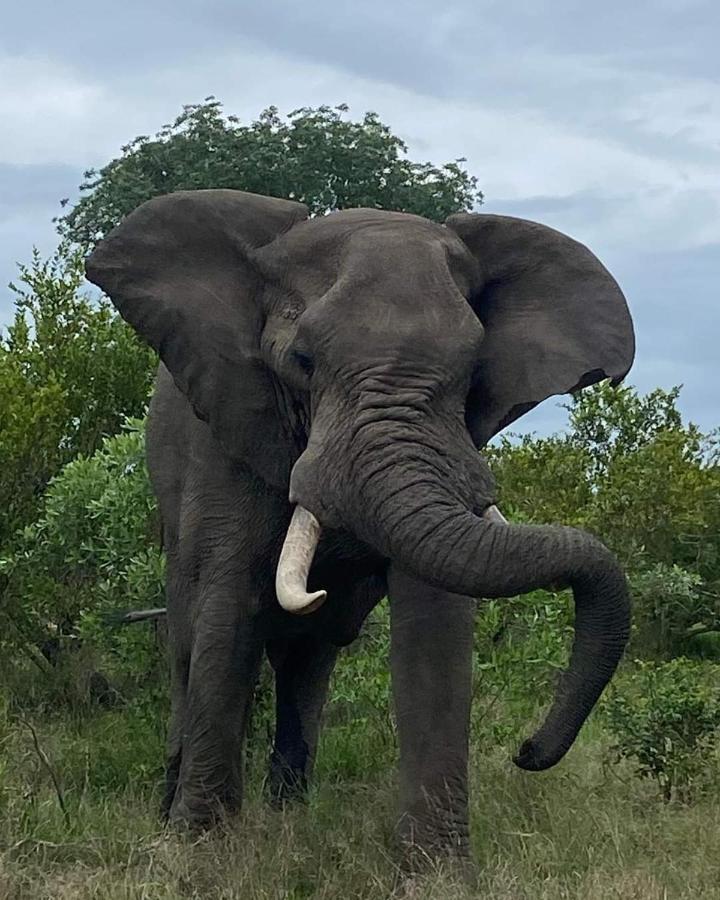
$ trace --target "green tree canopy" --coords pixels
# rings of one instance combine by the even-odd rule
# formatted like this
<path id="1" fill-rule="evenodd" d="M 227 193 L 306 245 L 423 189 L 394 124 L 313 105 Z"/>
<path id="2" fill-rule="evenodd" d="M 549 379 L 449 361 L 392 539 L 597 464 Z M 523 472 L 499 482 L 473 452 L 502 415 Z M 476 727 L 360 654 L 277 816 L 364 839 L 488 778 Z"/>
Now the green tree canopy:
<path id="1" fill-rule="evenodd" d="M 600 536 L 620 557 L 631 577 L 634 597 L 634 617 L 642 644 L 663 652 L 687 649 L 685 642 L 694 634 L 710 632 L 720 635 L 720 465 L 717 460 L 717 433 L 703 434 L 695 425 L 683 423 L 676 405 L 680 389 L 656 389 L 643 396 L 627 385 L 614 390 L 607 382 L 578 393 L 571 401 L 569 431 L 547 438 L 523 437 L 518 443 L 504 437 L 490 453 L 506 513 L 512 518 L 579 525 Z"/>
<path id="2" fill-rule="evenodd" d="M 475 180 L 462 166 L 463 158 L 440 166 L 408 160 L 406 145 L 371 111 L 360 122 L 346 119 L 347 106 L 302 108 L 281 118 L 273 106 L 249 124 L 242 124 L 235 116 L 223 114 L 222 104 L 211 96 L 201 104 L 185 106 L 180 116 L 152 137 L 140 135 L 122 148 L 122 154 L 100 169 L 86 172 L 79 202 L 59 222 L 60 233 L 72 243 L 88 249 L 134 208 L 154 196 L 185 189 L 230 188 L 305 202 L 313 214 L 351 207 L 372 207 L 411 212 L 440 222 L 454 212 L 470 208 L 483 199 Z"/>
<path id="3" fill-rule="evenodd" d="M 79 255 L 43 261 L 36 254 L 30 266 L 21 268 L 14 321 L 0 338 L 0 549 L 15 529 L 30 522 L 49 479 L 78 454 L 93 454 L 105 435 L 117 432 L 125 416 L 143 414 L 155 366 L 155 354 L 141 342 L 106 302 L 96 300 L 82 294 L 83 268 Z"/>
<path id="4" fill-rule="evenodd" d="M 628 565 L 678 565 L 699 572 L 706 580 L 720 583 L 720 466 L 717 459 L 715 434 L 703 434 L 694 424 L 684 425 L 676 405 L 680 389 L 656 389 L 643 396 L 627 385 L 612 389 L 607 382 L 578 393 L 571 401 L 568 432 L 543 439 L 527 435 L 517 444 L 505 436 L 491 455 L 504 502 L 530 520 L 565 522 L 586 527 L 603 538 Z"/>

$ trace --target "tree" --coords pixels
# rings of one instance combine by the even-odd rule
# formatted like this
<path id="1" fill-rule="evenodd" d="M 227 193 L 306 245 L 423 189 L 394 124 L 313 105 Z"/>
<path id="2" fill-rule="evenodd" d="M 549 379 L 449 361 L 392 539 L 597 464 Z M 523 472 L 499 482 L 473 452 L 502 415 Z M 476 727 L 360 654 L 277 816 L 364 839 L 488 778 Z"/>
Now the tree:
<path id="1" fill-rule="evenodd" d="M 504 501 L 534 521 L 564 521 L 586 527 L 600 535 L 628 563 L 665 564 L 697 569 L 705 579 L 720 581 L 720 565 L 718 536 L 720 469 L 715 452 L 715 436 L 703 434 L 694 424 L 684 425 L 676 405 L 680 388 L 654 390 L 643 396 L 627 385 L 615 389 L 606 382 L 576 394 L 569 406 L 570 417 L 568 433 L 540 439 L 527 436 L 517 444 L 505 437 L 491 453 Z"/>
<path id="2" fill-rule="evenodd" d="M 251 124 L 241 124 L 236 116 L 224 116 L 221 103 L 210 96 L 201 104 L 185 106 L 180 116 L 152 137 L 140 135 L 122 148 L 122 154 L 99 170 L 89 170 L 80 189 L 83 196 L 67 215 L 59 220 L 58 229 L 65 239 L 87 250 L 135 207 L 151 197 L 179 190 L 206 188 L 231 188 L 301 201 L 309 206 L 312 214 L 322 214 L 332 210 L 362 206 L 411 212 L 439 221 L 482 200 L 476 180 L 462 168 L 463 158 L 441 166 L 413 162 L 406 157 L 407 147 L 374 113 L 368 112 L 361 121 L 345 120 L 346 106 L 297 109 L 281 119 L 275 106 L 267 109 Z"/>
<path id="3" fill-rule="evenodd" d="M 99 446 L 104 436 L 118 431 L 125 416 L 139 416 L 144 411 L 156 363 L 154 353 L 141 342 L 105 301 L 93 299 L 80 291 L 83 278 L 82 261 L 77 254 L 42 262 L 36 253 L 30 266 L 20 268 L 19 287 L 12 286 L 17 295 L 15 319 L 0 338 L 0 549 L 10 538 L 13 531 L 31 522 L 48 481 L 76 456 L 92 454 Z"/>
<path id="4" fill-rule="evenodd" d="M 657 389 L 643 396 L 627 385 L 615 390 L 605 383 L 577 394 L 570 404 L 569 432 L 538 440 L 526 435 L 518 444 L 505 437 L 490 453 L 503 504 L 510 515 L 537 522 L 555 521 L 581 526 L 601 537 L 621 558 L 631 577 L 635 602 L 635 621 L 646 649 L 651 643 L 656 651 L 677 651 L 694 634 L 720 631 L 720 472 L 715 434 L 703 434 L 694 424 L 684 425 L 676 405 L 680 389 Z"/>

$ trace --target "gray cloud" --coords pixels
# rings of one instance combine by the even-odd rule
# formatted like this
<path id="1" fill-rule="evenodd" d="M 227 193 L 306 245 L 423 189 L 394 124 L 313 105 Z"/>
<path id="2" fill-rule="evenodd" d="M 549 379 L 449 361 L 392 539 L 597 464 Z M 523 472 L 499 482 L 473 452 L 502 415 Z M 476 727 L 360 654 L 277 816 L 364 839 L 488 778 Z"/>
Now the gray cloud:
<path id="1" fill-rule="evenodd" d="M 644 390 L 683 384 L 682 403 L 685 414 L 703 428 L 710 429 L 720 424 L 720 413 L 717 388 L 718 378 L 718 338 L 720 334 L 720 243 L 676 253 L 669 252 L 633 254 L 618 258 L 613 268 L 628 297 L 633 312 L 638 340 L 638 362 L 629 379 Z"/>
<path id="2" fill-rule="evenodd" d="M 82 170 L 66 165 L 52 165 L 42 166 L 0 163 L 0 194 L 3 200 L 3 211 L 16 210 L 34 214 L 41 213 L 52 207 L 57 215 L 61 213 L 61 199 L 76 195 L 78 180 L 82 174 Z"/>
<path id="3" fill-rule="evenodd" d="M 45 256 L 50 255 L 57 244 L 57 237 L 52 219 L 63 212 L 59 202 L 64 198 L 74 196 L 82 174 L 81 170 L 65 165 L 54 165 L 42 166 L 0 163 L 0 248 L 0 326 L 8 321 L 12 313 L 14 294 L 6 287 L 10 281 L 17 280 L 18 272 L 17 263 L 29 263 L 34 245 Z"/>

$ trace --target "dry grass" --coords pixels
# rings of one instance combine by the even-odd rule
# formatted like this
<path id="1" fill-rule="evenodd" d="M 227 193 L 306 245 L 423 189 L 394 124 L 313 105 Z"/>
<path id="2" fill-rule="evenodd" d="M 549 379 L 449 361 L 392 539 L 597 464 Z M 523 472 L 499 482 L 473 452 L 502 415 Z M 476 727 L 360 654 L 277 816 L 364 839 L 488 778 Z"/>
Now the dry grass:
<path id="1" fill-rule="evenodd" d="M 66 824 L 50 779 L 34 761 L 28 736 L 7 723 L 3 742 L 6 761 L 0 796 L 0 897 L 10 900 L 208 900 L 238 898 L 409 898 L 484 898 L 488 900 L 640 900 L 720 898 L 720 803 L 712 791 L 689 805 L 663 804 L 654 788 L 634 778 L 626 769 L 604 766 L 603 736 L 596 725 L 566 762 L 546 775 L 526 775 L 508 763 L 506 750 L 476 747 L 473 791 L 474 873 L 469 881 L 453 871 L 436 871 L 409 884 L 399 880 L 392 843 L 395 790 L 386 737 L 370 727 L 360 737 L 331 730 L 323 746 L 317 787 L 306 806 L 277 813 L 263 803 L 260 777 L 255 772 L 243 816 L 212 833 L 195 840 L 162 831 L 155 813 L 157 800 L 154 738 L 123 738 L 121 713 L 111 713 L 91 726 L 40 725 L 39 732 L 49 758 L 57 769 L 71 822 Z"/>

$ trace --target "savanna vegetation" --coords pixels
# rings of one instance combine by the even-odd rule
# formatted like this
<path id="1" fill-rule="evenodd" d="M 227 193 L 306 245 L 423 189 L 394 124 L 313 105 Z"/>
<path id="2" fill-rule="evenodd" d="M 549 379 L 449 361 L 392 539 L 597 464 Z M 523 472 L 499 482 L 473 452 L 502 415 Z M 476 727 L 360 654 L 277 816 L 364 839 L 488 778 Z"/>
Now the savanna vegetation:
<path id="1" fill-rule="evenodd" d="M 340 108 L 303 109 L 282 118 L 273 108 L 247 126 L 228 116 L 213 99 L 185 111 L 155 136 L 136 138 L 107 166 L 86 176 L 80 199 L 59 222 L 59 254 L 47 262 L 36 256 L 18 273 L 15 319 L 0 336 L 0 898 L 386 898 L 399 883 L 392 842 L 396 741 L 389 697 L 387 608 L 376 609 L 360 641 L 343 653 L 334 679 L 312 792 L 306 805 L 277 812 L 264 803 L 264 778 L 270 747 L 273 697 L 268 672 L 262 671 L 247 756 L 250 788 L 242 817 L 198 838 L 165 831 L 158 814 L 168 696 L 162 619 L 122 625 L 124 611 L 162 606 L 164 567 L 157 520 L 144 463 L 144 414 L 156 360 L 102 299 L 87 294 L 82 282 L 81 254 L 123 216 L 146 198 L 179 188 L 231 187 L 300 199 L 318 213 L 345 206 L 371 205 L 408 210 L 439 220 L 480 200 L 476 182 L 457 161 L 441 167 L 409 161 L 403 143 L 371 113 L 356 123 Z M 475 882 L 461 881 L 454 871 L 433 870 L 413 887 L 416 897 L 559 898 L 720 898 L 720 462 L 717 437 L 681 420 L 676 386 L 640 395 L 632 388 L 601 385 L 570 400 L 568 429 L 552 437 L 503 438 L 489 450 L 507 516 L 519 521 L 579 524 L 602 537 L 624 561 L 632 581 L 635 609 L 632 642 L 621 670 L 566 761 L 541 776 L 516 770 L 509 758 L 567 659 L 572 610 L 566 593 L 537 592 L 519 599 L 479 603 L 476 624 L 472 752 Z"/>

